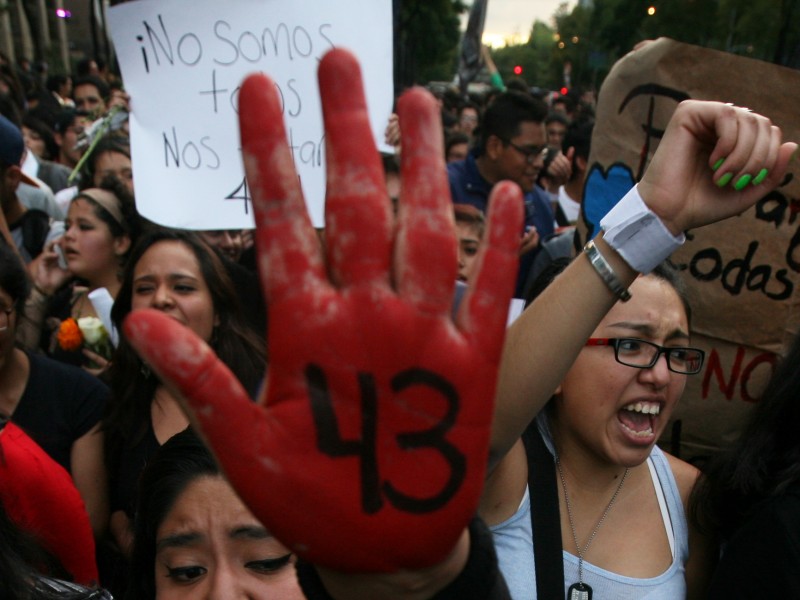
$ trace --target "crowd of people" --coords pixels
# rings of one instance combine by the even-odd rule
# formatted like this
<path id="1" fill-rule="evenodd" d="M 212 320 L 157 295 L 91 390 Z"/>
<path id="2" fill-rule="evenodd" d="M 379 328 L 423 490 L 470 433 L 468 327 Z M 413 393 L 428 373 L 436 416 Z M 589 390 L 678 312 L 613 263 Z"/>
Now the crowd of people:
<path id="1" fill-rule="evenodd" d="M 471 97 L 412 90 L 401 97 L 384 135 L 397 152 L 380 157 L 372 139 L 345 140 L 369 129 L 358 65 L 346 51 L 333 50 L 320 63 L 325 121 L 346 110 L 354 126 L 328 130 L 327 149 L 338 153 L 329 173 L 327 216 L 339 228 L 316 232 L 310 225 L 285 139 L 279 99 L 266 76 L 248 78 L 239 94 L 242 145 L 258 230 L 184 231 L 157 226 L 138 213 L 126 120 L 129 100 L 119 79 L 93 60 L 79 64 L 74 77 L 56 74 L 43 81 L 0 58 L 0 596 L 11 598 L 306 598 L 423 600 L 427 598 L 707 598 L 800 595 L 800 443 L 796 442 L 799 336 L 774 375 L 742 439 L 702 473 L 656 446 L 689 378 L 703 370 L 704 351 L 691 344 L 691 310 L 679 275 L 663 261 L 684 241 L 682 232 L 740 214 L 782 181 L 795 148 L 765 116 L 718 102 L 685 102 L 678 107 L 643 178 L 603 220 L 601 234 L 581 249 L 574 247 L 593 130 L 593 106 L 570 97 L 538 96 L 521 80 L 503 81 L 493 72 L 493 92 Z M 529 306 L 506 330 L 510 297 L 524 298 Z M 359 206 L 347 191 L 357 171 Z M 646 251 L 629 240 L 647 238 Z"/>
<path id="2" fill-rule="evenodd" d="M 485 215 L 490 190 L 497 181 L 512 180 L 524 190 L 525 222 L 520 247 L 520 266 L 515 296 L 523 298 L 542 268 L 555 258 L 572 254 L 571 237 L 580 212 L 594 120 L 594 105 L 589 93 L 580 98 L 532 92 L 524 80 L 515 77 L 506 84 L 494 77 L 495 86 L 490 92 L 463 98 L 453 90 L 436 91 L 441 111 L 446 161 L 457 223 L 463 223 L 470 206 Z M 386 130 L 386 141 L 396 147 L 398 156 L 403 152 L 397 122 L 394 116 Z M 462 240 L 459 228 L 460 247 L 470 248 L 466 238 Z M 458 256 L 461 262 L 469 260 L 461 250 Z"/>

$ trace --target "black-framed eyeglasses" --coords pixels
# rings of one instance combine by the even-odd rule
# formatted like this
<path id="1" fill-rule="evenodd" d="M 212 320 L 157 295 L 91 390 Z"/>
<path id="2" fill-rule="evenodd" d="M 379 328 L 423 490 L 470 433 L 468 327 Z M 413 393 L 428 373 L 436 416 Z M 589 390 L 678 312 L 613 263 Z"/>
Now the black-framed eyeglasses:
<path id="1" fill-rule="evenodd" d="M 509 146 L 524 156 L 527 163 L 532 164 L 539 158 L 543 159 L 548 149 L 547 145 L 537 146 L 521 146 L 514 143 L 509 140 L 501 140 L 504 144 Z"/>
<path id="2" fill-rule="evenodd" d="M 0 332 L 3 332 L 7 330 L 9 326 L 10 316 L 14 309 L 15 308 L 0 308 Z"/>
<path id="3" fill-rule="evenodd" d="M 635 338 L 591 338 L 587 341 L 586 346 L 610 346 L 614 348 L 616 361 L 624 365 L 636 368 L 650 368 L 654 366 L 662 354 L 666 355 L 667 365 L 670 371 L 681 374 L 698 374 L 703 366 L 705 354 L 703 350 L 687 347 L 664 347 L 651 342 Z"/>

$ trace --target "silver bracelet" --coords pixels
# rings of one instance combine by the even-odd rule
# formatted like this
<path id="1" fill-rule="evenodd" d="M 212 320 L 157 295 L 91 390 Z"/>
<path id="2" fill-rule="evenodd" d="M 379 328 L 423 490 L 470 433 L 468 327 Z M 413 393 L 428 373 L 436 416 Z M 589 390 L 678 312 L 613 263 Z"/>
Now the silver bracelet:
<path id="1" fill-rule="evenodd" d="M 631 294 L 621 283 L 610 265 L 600 252 L 592 240 L 589 240 L 583 250 L 587 256 L 593 268 L 613 294 L 622 302 L 626 302 L 631 299 Z"/>

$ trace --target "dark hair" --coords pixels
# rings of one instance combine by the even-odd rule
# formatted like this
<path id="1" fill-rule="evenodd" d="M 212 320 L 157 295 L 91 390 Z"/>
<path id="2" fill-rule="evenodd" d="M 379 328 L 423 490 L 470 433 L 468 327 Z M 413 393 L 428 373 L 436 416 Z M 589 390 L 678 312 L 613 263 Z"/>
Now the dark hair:
<path id="1" fill-rule="evenodd" d="M 458 115 L 461 115 L 465 109 L 472 109 L 476 111 L 478 117 L 480 118 L 480 107 L 474 102 L 470 100 L 463 100 L 458 107 Z"/>
<path id="2" fill-rule="evenodd" d="M 131 600 L 150 600 L 155 598 L 155 573 L 154 569 L 158 529 L 178 498 L 195 479 L 205 476 L 220 476 L 220 470 L 211 454 L 191 430 L 187 429 L 169 439 L 150 459 L 139 480 L 138 496 L 134 522 L 134 539 L 126 597 Z"/>
<path id="3" fill-rule="evenodd" d="M 219 324 L 215 329 L 215 336 L 209 343 L 216 353 L 251 394 L 255 392 L 265 370 L 266 354 L 264 342 L 244 324 L 238 300 L 230 279 L 218 255 L 194 232 L 177 230 L 157 229 L 145 233 L 131 252 L 123 274 L 121 287 L 116 297 L 111 314 L 115 326 L 121 332 L 123 319 L 132 311 L 133 279 L 135 267 L 146 251 L 159 242 L 179 242 L 188 248 L 198 261 L 202 276 L 209 290 Z M 157 378 L 150 373 L 123 334 L 113 359 L 110 373 L 112 397 L 104 424 L 107 444 L 107 458 L 110 464 L 115 464 L 115 458 L 126 440 L 137 441 L 145 432 L 150 419 L 150 405 L 158 383 Z"/>
<path id="4" fill-rule="evenodd" d="M 668 284 L 677 294 L 683 306 L 687 319 L 687 324 L 691 330 L 692 314 L 689 290 L 684 280 L 680 276 L 679 271 L 668 261 L 664 261 L 653 269 L 647 276 L 652 276 Z"/>
<path id="5" fill-rule="evenodd" d="M 115 177 L 109 175 L 101 182 L 100 186 L 90 186 L 82 189 L 87 190 L 92 187 L 98 187 L 114 194 L 118 200 L 123 222 L 118 222 L 107 210 L 88 195 L 81 192 L 70 202 L 82 200 L 88 203 L 92 208 L 94 215 L 106 225 L 114 239 L 127 235 L 130 240 L 130 245 L 127 251 L 119 257 L 119 265 L 124 265 L 127 261 L 132 248 L 147 226 L 147 222 L 140 216 L 136 208 L 134 199 L 125 185 Z"/>
<path id="6" fill-rule="evenodd" d="M 94 62 L 99 72 L 102 71 L 106 66 L 105 60 L 100 57 L 86 57 L 77 62 L 75 68 L 75 73 L 80 77 L 91 76 L 91 63 Z"/>
<path id="7" fill-rule="evenodd" d="M 73 91 L 80 86 L 85 85 L 93 85 L 97 90 L 100 96 L 105 101 L 109 99 L 110 89 L 107 83 L 99 77 L 91 75 L 85 75 L 73 80 Z"/>
<path id="8" fill-rule="evenodd" d="M 458 107 L 462 100 L 457 90 L 452 87 L 448 87 L 442 92 L 441 97 L 443 107 L 446 111 L 455 113 L 458 109 Z"/>
<path id="9" fill-rule="evenodd" d="M 574 147 L 576 157 L 580 156 L 585 159 L 588 159 L 591 148 L 591 139 L 594 125 L 594 121 L 583 121 L 581 122 L 574 122 L 569 125 L 566 131 L 562 146 L 562 150 L 567 151 L 570 147 Z"/>
<path id="10" fill-rule="evenodd" d="M 28 561 L 24 556 L 30 554 L 27 549 L 31 546 L 29 537 L 24 535 L 20 529 L 16 527 L 7 514 L 4 506 L 0 502 L 0 597 L 27 600 L 34 598 L 31 582 L 32 569 Z"/>
<path id="11" fill-rule="evenodd" d="M 562 95 L 557 97 L 552 100 L 552 104 L 554 105 L 559 103 L 564 104 L 567 113 L 573 113 L 576 108 L 576 102 L 574 98 L 568 95 Z"/>
<path id="12" fill-rule="evenodd" d="M 91 155 L 86 161 L 81 171 L 81 189 L 96 187 L 94 183 L 94 179 L 96 172 L 98 159 L 104 154 L 111 153 L 117 153 L 125 156 L 131 158 L 129 138 L 123 136 L 112 134 L 108 134 L 100 139 L 92 151 Z"/>
<path id="13" fill-rule="evenodd" d="M 30 294 L 31 288 L 31 283 L 26 269 L 16 252 L 4 243 L 0 242 L 0 286 L 12 299 L 17 310 L 21 309 Z"/>
<path id="14" fill-rule="evenodd" d="M 676 268 L 668 261 L 664 261 L 655 267 L 647 276 L 652 276 L 668 284 L 677 294 L 682 304 L 687 317 L 687 322 L 691 328 L 691 308 L 688 289 Z M 574 258 L 568 257 L 560 257 L 555 259 L 544 268 L 532 285 L 526 298 L 526 306 L 530 305 L 555 279 L 560 274 L 564 271 Z"/>
<path id="15" fill-rule="evenodd" d="M 38 134 L 45 144 L 45 154 L 42 158 L 50 160 L 58 155 L 58 146 L 55 141 L 53 130 L 44 121 L 29 114 L 25 114 L 22 119 L 22 125 Z"/>
<path id="16" fill-rule="evenodd" d="M 48 128 L 51 136 L 54 136 L 55 132 L 55 124 L 58 117 L 63 109 L 53 99 L 53 102 L 46 101 L 42 101 L 34 107 L 28 110 L 26 114 L 43 122 Z M 58 151 L 58 146 L 55 144 L 55 150 Z"/>
<path id="17" fill-rule="evenodd" d="M 555 258 L 548 264 L 543 269 L 532 283 L 525 296 L 525 304 L 526 308 L 554 281 L 556 277 L 566 269 L 572 261 L 572 257 L 559 256 Z"/>
<path id="18" fill-rule="evenodd" d="M 558 112 L 550 112 L 546 117 L 544 121 L 545 125 L 555 122 L 559 123 L 565 126 L 565 127 L 570 125 L 570 121 L 568 117 L 562 113 Z"/>
<path id="19" fill-rule="evenodd" d="M 88 111 L 72 109 L 62 109 L 56 118 L 54 126 L 54 131 L 57 133 L 64 133 L 68 128 L 72 126 L 76 119 L 80 116 L 86 117 L 89 115 Z"/>
<path id="20" fill-rule="evenodd" d="M 764 500 L 784 493 L 790 485 L 800 481 L 800 437 L 796 434 L 800 418 L 800 335 L 796 335 L 784 358 L 779 362 L 740 436 L 731 448 L 712 459 L 694 490 L 690 502 L 691 514 L 704 531 L 711 531 L 728 540 Z"/>
<path id="21" fill-rule="evenodd" d="M 398 160 L 398 157 L 393 154 L 385 153 L 381 153 L 381 159 L 384 175 L 393 174 L 400 174 L 400 168 Z"/>
<path id="22" fill-rule="evenodd" d="M 69 81 L 70 77 L 64 74 L 52 74 L 47 77 L 45 86 L 48 91 L 53 92 L 58 92 L 59 89 Z"/>
<path id="23" fill-rule="evenodd" d="M 469 144 L 470 140 L 468 135 L 459 131 L 448 133 L 448 135 L 445 138 L 445 150 L 444 154 L 446 158 L 449 153 L 452 146 L 460 144 Z"/>
<path id="24" fill-rule="evenodd" d="M 589 156 L 591 149 L 591 141 L 594 125 L 594 121 L 588 121 L 574 122 L 568 126 L 566 133 L 562 142 L 562 151 L 566 153 L 570 147 L 574 147 L 573 166 L 570 182 L 581 175 L 575 167 L 575 160 L 580 157 L 588 161 Z"/>
<path id="25" fill-rule="evenodd" d="M 18 527 L 9 516 L 4 506 L 0 502 L 0 598 L 19 600 L 96 600 L 111 598 L 102 590 L 87 590 L 79 591 L 80 586 L 69 586 L 71 591 L 59 591 L 46 584 L 38 585 L 43 576 L 55 577 L 63 579 L 69 575 L 55 556 L 42 547 L 36 538 Z"/>
<path id="26" fill-rule="evenodd" d="M 510 78 L 505 82 L 506 88 L 510 92 L 515 92 L 522 93 L 526 95 L 530 95 L 530 87 L 525 79 L 519 76 L 515 76 Z"/>
<path id="27" fill-rule="evenodd" d="M 0 64 L 0 80 L 4 82 L 9 89 L 8 96 L 18 111 L 20 115 L 24 112 L 26 105 L 26 99 L 24 87 L 17 71 L 13 66 Z"/>
<path id="28" fill-rule="evenodd" d="M 479 237 L 483 237 L 485 226 L 485 219 L 483 214 L 478 208 L 471 205 L 465 204 L 454 203 L 453 206 L 455 221 L 465 224 L 476 229 L 479 233 Z"/>
<path id="29" fill-rule="evenodd" d="M 449 131 L 455 126 L 456 126 L 458 121 L 456 116 L 449 111 L 443 108 L 441 112 L 442 126 L 445 132 Z"/>
<path id="30" fill-rule="evenodd" d="M 494 135 L 502 140 L 507 141 L 519 134 L 522 122 L 531 122 L 542 123 L 547 113 L 546 105 L 541 101 L 527 94 L 510 91 L 499 95 L 494 100 L 487 108 L 483 115 L 480 134 L 479 149 L 483 152 L 490 136 Z"/>

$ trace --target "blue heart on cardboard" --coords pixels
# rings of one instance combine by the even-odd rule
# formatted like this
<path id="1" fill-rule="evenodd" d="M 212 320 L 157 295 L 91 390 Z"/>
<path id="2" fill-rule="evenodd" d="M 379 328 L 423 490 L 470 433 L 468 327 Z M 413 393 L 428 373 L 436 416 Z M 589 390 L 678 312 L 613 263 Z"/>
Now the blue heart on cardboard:
<path id="1" fill-rule="evenodd" d="M 621 163 L 613 164 L 606 173 L 599 164 L 595 163 L 591 168 L 585 184 L 583 207 L 583 214 L 588 230 L 588 239 L 593 238 L 599 230 L 599 224 L 601 220 L 626 193 L 634 186 L 636 182 L 629 167 Z"/>

